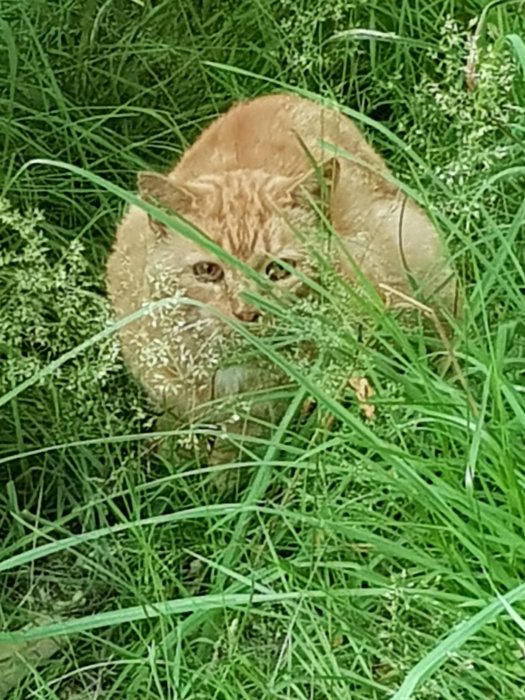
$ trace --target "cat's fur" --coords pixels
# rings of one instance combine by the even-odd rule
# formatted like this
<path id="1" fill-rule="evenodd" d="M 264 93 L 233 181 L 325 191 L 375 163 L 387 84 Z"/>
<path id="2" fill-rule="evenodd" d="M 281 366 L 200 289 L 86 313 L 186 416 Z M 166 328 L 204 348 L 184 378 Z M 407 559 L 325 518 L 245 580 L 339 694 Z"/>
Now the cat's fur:
<path id="1" fill-rule="evenodd" d="M 304 248 L 295 232 L 315 230 L 319 218 L 310 202 L 328 191 L 328 218 L 364 274 L 377 286 L 382 283 L 412 295 L 409 276 L 419 284 L 421 298 L 435 301 L 451 310 L 455 302 L 455 283 L 437 233 L 424 212 L 386 179 L 390 174 L 384 162 L 349 119 L 338 112 L 290 94 L 274 94 L 239 103 L 211 124 L 185 153 L 177 165 L 167 174 L 139 173 L 139 195 L 178 213 L 233 255 L 263 273 L 272 259 L 284 259 L 299 269 L 309 270 Z M 258 314 L 241 296 L 241 291 L 255 287 L 239 270 L 225 264 L 184 237 L 151 220 L 141 208 L 131 206 L 117 229 L 116 242 L 107 264 L 107 288 L 118 319 L 124 317 L 146 303 L 182 291 L 186 297 L 205 303 L 204 308 L 180 305 L 144 316 L 119 331 L 125 360 L 156 403 L 190 420 L 198 416 L 200 407 L 213 398 L 236 393 L 265 381 L 256 369 L 245 367 L 216 371 L 225 326 L 212 310 L 250 323 Z M 195 270 L 213 270 L 211 277 L 218 274 L 216 267 L 193 267 L 200 263 L 214 263 L 224 272 L 218 281 L 196 279 Z M 293 275 L 274 283 L 292 291 L 300 284 Z M 320 144 L 320 140 L 338 146 L 344 153 L 335 154 Z M 341 260 L 344 275 L 352 277 L 352 266 Z M 328 187 L 324 188 L 312 162 L 317 163 Z"/>

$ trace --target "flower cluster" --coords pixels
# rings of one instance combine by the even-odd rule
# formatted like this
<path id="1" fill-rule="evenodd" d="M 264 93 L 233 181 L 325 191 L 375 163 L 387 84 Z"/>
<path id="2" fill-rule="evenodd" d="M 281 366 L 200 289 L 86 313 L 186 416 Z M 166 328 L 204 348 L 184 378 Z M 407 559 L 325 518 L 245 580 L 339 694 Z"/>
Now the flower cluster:
<path id="1" fill-rule="evenodd" d="M 0 204 L 0 282 L 6 291 L 0 322 L 0 353 L 1 357 L 0 390 L 3 394 L 26 380 L 43 373 L 50 363 L 103 330 L 112 322 L 109 304 L 99 290 L 101 281 L 91 268 L 80 240 L 74 239 L 64 248 L 54 249 L 47 240 L 43 230 L 43 215 L 37 211 L 22 213 L 13 208 L 8 201 L 1 199 Z M 99 430 L 101 416 L 108 423 L 107 428 L 122 417 L 140 413 L 138 392 L 126 381 L 116 337 L 112 335 L 103 341 L 94 344 L 81 354 L 60 366 L 53 374 L 40 377 L 36 384 L 52 387 L 60 408 L 60 433 L 78 437 L 87 433 L 96 413 Z"/>
<path id="2" fill-rule="evenodd" d="M 415 88 L 412 111 L 416 118 L 410 121 L 402 117 L 396 125 L 396 130 L 422 158 L 436 176 L 455 195 L 451 197 L 445 190 L 437 190 L 433 198 L 436 206 L 453 220 L 478 221 L 483 209 L 495 205 L 498 194 L 496 189 L 484 194 L 482 203 L 477 195 L 490 176 L 505 167 L 505 163 L 513 161 L 519 146 L 511 135 L 515 116 L 512 94 L 516 68 L 509 53 L 501 41 L 490 36 L 478 46 L 475 42 L 473 31 L 461 28 L 456 21 L 449 19 L 443 24 L 439 45 L 428 52 L 433 72 L 425 71 Z"/>

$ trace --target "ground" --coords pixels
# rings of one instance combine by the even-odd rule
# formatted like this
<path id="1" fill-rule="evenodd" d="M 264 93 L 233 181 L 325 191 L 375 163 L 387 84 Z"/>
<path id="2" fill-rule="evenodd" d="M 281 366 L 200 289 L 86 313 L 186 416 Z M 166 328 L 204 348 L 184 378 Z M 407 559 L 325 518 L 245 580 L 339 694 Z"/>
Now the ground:
<path id="1" fill-rule="evenodd" d="M 525 601 L 524 318 L 523 169 L 525 25 L 518 2 L 391 0 L 142 0 L 21 0 L 1 4 L 0 331 L 0 696 L 14 700 L 303 698 L 307 699 L 525 699 Z M 294 366 L 291 408 L 271 438 L 232 469 L 235 478 L 227 491 L 218 487 L 217 475 L 186 450 L 156 450 L 153 412 L 120 363 L 103 294 L 102 269 L 123 202 L 113 185 L 133 190 L 137 169 L 166 168 L 212 118 L 236 100 L 280 88 L 303 90 L 335 99 L 355 116 L 401 180 L 428 209 L 447 242 L 465 293 L 465 315 L 454 330 L 454 354 L 461 372 L 440 373 L 442 346 L 428 322 L 405 326 L 394 317 L 377 317 L 363 344 L 350 320 L 325 312 L 297 319 L 322 341 L 333 365 L 356 377 L 345 392 L 319 372 Z M 178 436 L 189 447 L 192 435 Z"/>

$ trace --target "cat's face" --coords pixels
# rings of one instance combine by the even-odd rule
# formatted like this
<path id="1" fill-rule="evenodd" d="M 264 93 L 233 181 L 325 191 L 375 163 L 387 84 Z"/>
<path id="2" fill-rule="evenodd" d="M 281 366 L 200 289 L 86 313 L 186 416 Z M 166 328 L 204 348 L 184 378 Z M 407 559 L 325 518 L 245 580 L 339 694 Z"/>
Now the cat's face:
<path id="1" fill-rule="evenodd" d="M 256 171 L 235 171 L 219 175 L 207 176 L 182 184 L 155 173 L 142 173 L 139 177 L 139 191 L 145 199 L 156 201 L 181 215 L 229 253 L 256 271 L 264 281 L 262 285 L 250 279 L 240 270 L 224 262 L 179 234 L 167 231 L 158 223 L 150 221 L 155 237 L 149 260 L 149 274 L 156 279 L 161 293 L 169 294 L 179 288 L 188 297 L 199 301 L 227 316 L 233 316 L 244 322 L 255 322 L 260 312 L 241 297 L 243 292 L 250 291 L 262 294 L 270 288 L 299 295 L 305 292 L 305 287 L 294 272 L 311 273 L 311 267 L 305 246 L 298 234 L 307 234 L 318 225 L 318 218 L 308 198 L 320 196 L 321 185 L 315 173 L 293 178 L 271 175 Z M 335 175 L 331 160 L 330 165 L 323 168 L 323 176 L 333 182 Z"/>

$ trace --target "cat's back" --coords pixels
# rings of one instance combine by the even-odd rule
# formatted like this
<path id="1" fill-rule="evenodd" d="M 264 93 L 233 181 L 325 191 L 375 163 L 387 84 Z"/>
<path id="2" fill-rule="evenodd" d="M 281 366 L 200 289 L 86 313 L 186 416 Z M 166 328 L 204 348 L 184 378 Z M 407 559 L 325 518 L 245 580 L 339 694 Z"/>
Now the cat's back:
<path id="1" fill-rule="evenodd" d="M 383 161 L 368 144 L 355 124 L 349 119 L 334 109 L 290 93 L 279 93 L 256 98 L 252 100 L 238 103 L 211 124 L 184 155 L 173 172 L 183 178 L 191 178 L 204 173 L 215 173 L 241 169 L 261 169 L 283 175 L 293 175 L 305 169 L 305 147 L 317 161 L 323 158 L 323 150 L 319 142 L 324 141 L 335 144 L 377 167 L 382 167 Z"/>

